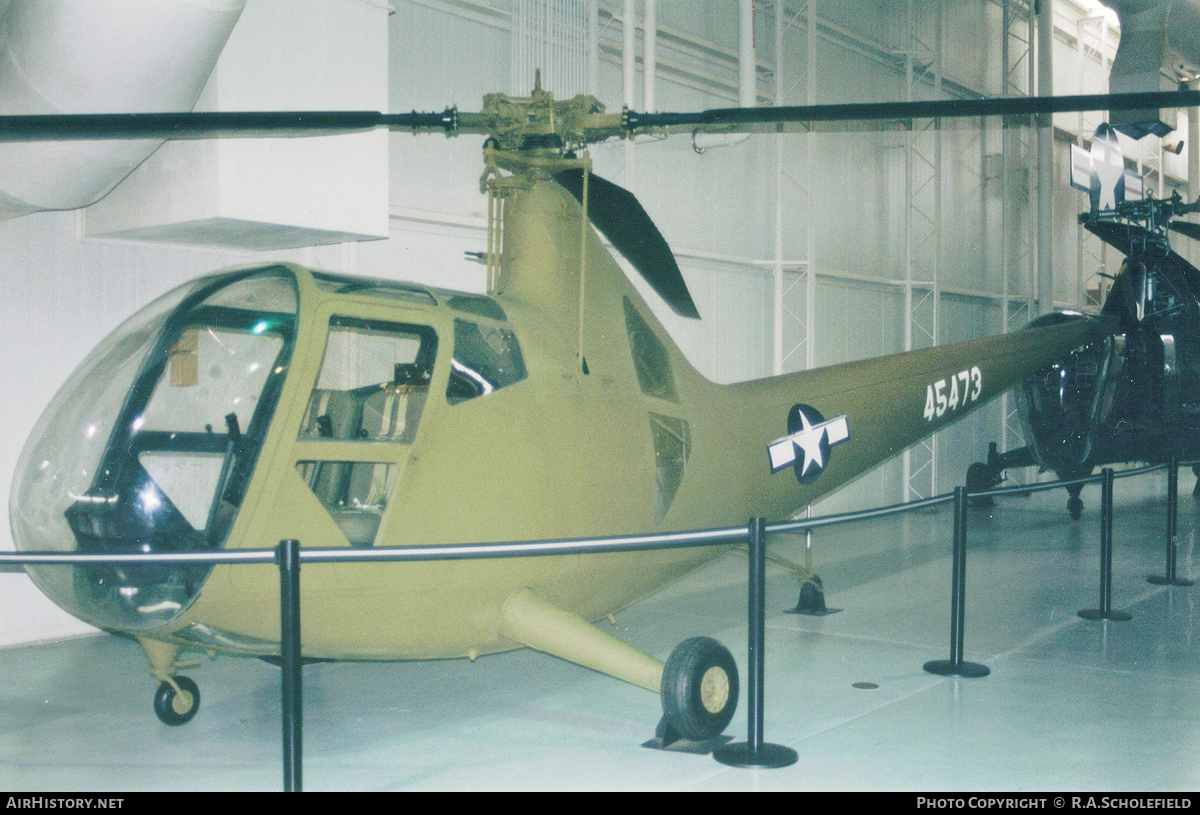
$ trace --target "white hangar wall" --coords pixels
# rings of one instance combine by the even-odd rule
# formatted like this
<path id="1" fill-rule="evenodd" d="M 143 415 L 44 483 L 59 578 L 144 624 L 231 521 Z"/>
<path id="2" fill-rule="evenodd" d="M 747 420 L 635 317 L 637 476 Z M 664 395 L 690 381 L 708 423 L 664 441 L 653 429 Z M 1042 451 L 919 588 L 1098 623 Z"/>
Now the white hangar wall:
<path id="1" fill-rule="evenodd" d="M 729 382 L 997 333 L 1027 320 L 1032 299 L 1033 165 L 1020 144 L 1032 140 L 1027 129 L 971 120 L 864 131 L 754 136 L 741 145 L 695 152 L 687 138 L 596 146 L 593 155 L 597 172 L 634 190 L 676 252 L 704 319 L 697 324 L 654 307 L 695 365 L 715 381 Z M 42 408 L 85 353 L 129 314 L 176 284 L 216 267 L 282 257 L 336 270 L 482 291 L 484 270 L 463 255 L 484 248 L 486 200 L 479 192 L 481 137 L 390 135 L 388 239 L 267 253 L 85 239 L 78 212 L 41 213 L 0 223 L 0 327 L 7 352 L 0 359 L 0 492 L 7 496 L 20 449 Z M 1020 3 L 1008 30 L 1011 71 L 1004 71 L 1005 5 L 997 0 L 785 0 L 781 60 L 776 56 L 775 0 L 755 3 L 758 103 L 775 103 L 777 68 L 786 104 L 876 101 L 1027 92 L 1028 34 Z M 557 7 L 568 0 L 391 0 L 387 79 L 390 110 L 476 109 L 486 92 L 527 93 L 531 44 L 521 20 L 541 3 Z M 737 98 L 737 9 L 735 0 L 659 2 L 655 108 L 677 110 L 732 106 Z M 967 465 L 985 455 L 989 440 L 1015 442 L 998 402 L 941 434 L 933 446 L 889 462 L 824 502 L 818 511 L 892 502 L 961 484 Z M 1103 269 L 1118 262 L 1081 233 L 1075 218 L 1087 202 L 1067 184 L 1067 149 L 1081 128 L 1077 117 L 1060 117 L 1055 145 L 1055 302 L 1079 306 Z M 1118 36 L 1088 21 L 1093 5 L 1056 0 L 1056 93 L 1101 91 Z M 599 0 L 598 58 L 549 51 L 545 85 L 561 97 L 588 89 L 552 85 L 555 75 L 593 91 L 610 110 L 622 107 L 622 1 Z M 87 628 L 49 605 L 23 575 L 1 574 L 0 644 L 86 632 Z M 1186 188 L 1185 169 L 1152 138 L 1125 147 L 1166 170 L 1163 189 Z M 632 108 L 643 109 L 641 22 Z M 0 524 L 0 547 L 11 548 L 7 522 Z"/>

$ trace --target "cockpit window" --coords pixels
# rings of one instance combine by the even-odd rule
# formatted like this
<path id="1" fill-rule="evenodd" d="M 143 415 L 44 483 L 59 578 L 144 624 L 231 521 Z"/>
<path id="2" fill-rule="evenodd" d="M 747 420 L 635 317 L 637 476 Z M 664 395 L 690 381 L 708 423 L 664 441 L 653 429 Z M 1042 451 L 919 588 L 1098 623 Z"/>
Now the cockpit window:
<path id="1" fill-rule="evenodd" d="M 135 422 L 148 431 L 214 432 L 214 428 L 223 430 L 226 416 L 232 413 L 237 417 L 240 428 L 248 428 L 267 380 L 273 371 L 284 341 L 281 335 L 270 329 L 265 320 L 240 330 L 211 325 L 187 327 L 168 352 L 168 374 L 159 380 L 147 405 Z"/>
<path id="2" fill-rule="evenodd" d="M 477 295 L 454 295 L 447 301 L 449 306 L 458 311 L 499 321 L 507 321 L 507 315 L 501 306 L 493 298 Z"/>
<path id="3" fill-rule="evenodd" d="M 253 474 L 290 361 L 298 306 L 294 274 L 275 267 L 204 278 L 170 293 L 116 330 L 85 362 L 48 407 L 21 459 L 12 501 L 14 538 L 19 548 L 93 552 L 170 552 L 221 548 L 229 534 Z M 195 597 L 212 567 L 190 564 L 143 568 L 93 565 L 30 571 L 49 596 L 69 611 L 99 625 L 139 631 L 160 627 L 179 615 Z"/>
<path id="4" fill-rule="evenodd" d="M 335 316 L 331 321 L 322 365 L 299 435 L 300 440 L 347 440 L 413 442 L 425 403 L 436 355 L 437 337 L 430 327 L 357 320 Z"/>
<path id="5" fill-rule="evenodd" d="M 390 497 L 395 487 L 398 469 L 395 464 L 384 462 L 366 462 L 307 460 L 296 463 L 298 473 L 346 537 L 351 546 L 368 547 L 374 544 Z"/>
<path id="6" fill-rule="evenodd" d="M 324 291 L 340 294 L 350 294 L 371 296 L 396 301 L 403 301 L 425 306 L 437 306 L 437 300 L 430 292 L 420 287 L 394 281 L 314 273 L 313 278 L 318 287 Z"/>
<path id="7" fill-rule="evenodd" d="M 624 302 L 626 324 L 636 373 L 640 388 L 646 395 L 665 400 L 678 401 L 675 389 L 673 375 L 666 348 L 627 297 Z"/>
<path id="8" fill-rule="evenodd" d="M 224 307 L 261 312 L 265 314 L 272 312 L 290 314 L 294 314 L 298 307 L 295 283 L 290 277 L 278 276 L 257 277 L 232 283 L 206 298 L 205 305 L 216 307 Z"/>
<path id="9" fill-rule="evenodd" d="M 526 377 L 526 369 L 515 334 L 509 330 L 456 319 L 454 352 L 449 382 L 447 388 L 447 399 L 452 405 L 487 394 L 520 381 Z"/>
<path id="10" fill-rule="evenodd" d="M 657 492 L 655 506 L 656 523 L 661 524 L 665 517 L 682 482 L 691 450 L 690 426 L 685 420 L 650 412 L 650 423 L 655 452 Z"/>

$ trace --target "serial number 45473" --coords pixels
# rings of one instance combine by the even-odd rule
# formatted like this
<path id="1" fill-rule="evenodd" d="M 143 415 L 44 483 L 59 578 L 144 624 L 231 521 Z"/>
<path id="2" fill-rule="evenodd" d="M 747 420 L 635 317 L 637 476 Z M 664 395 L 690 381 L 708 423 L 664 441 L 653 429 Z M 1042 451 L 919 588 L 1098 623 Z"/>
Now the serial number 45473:
<path id="1" fill-rule="evenodd" d="M 977 401 L 982 393 L 982 374 L 977 365 L 929 385 L 928 384 L 923 415 L 928 422 L 941 417 L 948 411 L 955 411 Z"/>

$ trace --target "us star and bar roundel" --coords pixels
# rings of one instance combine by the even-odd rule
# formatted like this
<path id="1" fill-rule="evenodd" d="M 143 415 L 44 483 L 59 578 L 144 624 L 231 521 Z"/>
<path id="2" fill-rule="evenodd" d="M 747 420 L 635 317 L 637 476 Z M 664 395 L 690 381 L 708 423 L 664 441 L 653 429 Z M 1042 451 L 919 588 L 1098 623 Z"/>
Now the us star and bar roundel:
<path id="1" fill-rule="evenodd" d="M 850 435 L 847 417 L 843 415 L 827 420 L 813 407 L 798 403 L 790 409 L 788 416 L 788 435 L 774 441 L 767 446 L 772 474 L 791 466 L 799 482 L 806 485 L 816 480 L 824 470 L 832 447 L 848 440 Z"/>

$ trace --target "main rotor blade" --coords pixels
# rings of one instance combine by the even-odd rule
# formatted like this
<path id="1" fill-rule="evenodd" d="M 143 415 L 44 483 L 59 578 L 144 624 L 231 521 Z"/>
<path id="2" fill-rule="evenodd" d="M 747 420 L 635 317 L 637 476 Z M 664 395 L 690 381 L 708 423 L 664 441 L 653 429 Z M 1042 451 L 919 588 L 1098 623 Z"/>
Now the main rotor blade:
<path id="1" fill-rule="evenodd" d="M 625 113 L 625 126 L 629 131 L 678 127 L 709 127 L 726 130 L 777 124 L 846 121 L 896 120 L 992 116 L 1009 116 L 1102 110 L 1128 110 L 1200 106 L 1200 91 L 1179 90 L 1156 92 L 1039 97 L 1013 97 L 795 106 L 724 108 L 695 112 Z"/>
<path id="2" fill-rule="evenodd" d="M 296 137 L 330 135 L 382 128 L 403 131 L 439 130 L 448 133 L 490 133 L 501 123 L 494 113 L 461 113 L 454 106 L 439 112 L 384 113 L 373 111 L 218 112 L 0 115 L 0 142 L 63 140 L 135 139 L 194 139 L 218 137 Z M 588 142 L 651 129 L 675 129 L 708 128 L 720 131 L 750 131 L 781 124 L 994 116 L 1015 116 L 1045 113 L 1168 108 L 1200 106 L 1200 91 L 1182 90 L 1157 92 L 1039 97 L 1020 97 L 712 109 L 698 112 L 635 113 L 592 114 L 572 136 Z"/>
<path id="3" fill-rule="evenodd" d="M 674 256 L 662 235 L 633 194 L 619 186 L 593 174 L 588 177 L 588 193 L 587 210 L 589 219 L 675 312 L 685 317 L 696 319 L 700 317 Z M 583 197 L 583 169 L 573 169 L 554 174 L 554 179 L 582 203 Z"/>
<path id="4" fill-rule="evenodd" d="M 0 142 L 120 139 L 197 139 L 217 137 L 307 137 L 358 132 L 375 129 L 459 131 L 458 112 L 451 107 L 441 112 L 387 114 L 371 111 L 211 112 L 90 114 L 0 115 Z"/>
<path id="5" fill-rule="evenodd" d="M 1084 224 L 1087 229 L 1128 257 L 1141 259 L 1150 264 L 1156 264 L 1162 274 L 1168 277 L 1177 286 L 1186 285 L 1193 298 L 1200 297 L 1200 272 L 1175 251 L 1167 249 L 1164 245 L 1148 254 L 1144 254 L 1144 249 L 1149 232 L 1142 226 L 1111 221 L 1092 221 Z M 1179 221 L 1182 226 L 1195 228 L 1200 240 L 1200 225 Z M 1177 226 L 1173 221 L 1172 228 Z M 1189 234 L 1189 230 L 1182 233 Z"/>
<path id="6" fill-rule="evenodd" d="M 1138 247 L 1145 242 L 1145 238 L 1149 233 L 1141 226 L 1126 224 L 1121 222 L 1100 220 L 1088 220 L 1084 225 L 1086 229 L 1117 250 L 1127 257 L 1139 254 Z"/>
<path id="7" fill-rule="evenodd" d="M 1188 237 L 1194 240 L 1200 241 L 1200 224 L 1183 221 L 1172 221 L 1170 224 L 1170 229 Z"/>

